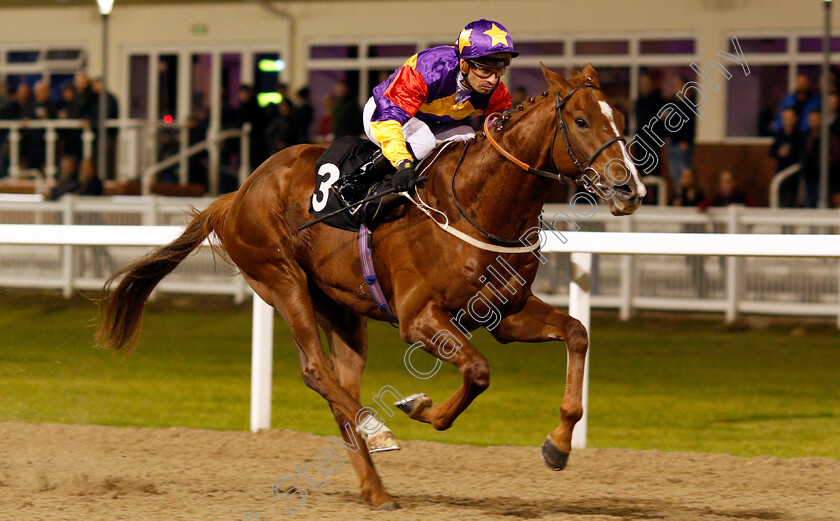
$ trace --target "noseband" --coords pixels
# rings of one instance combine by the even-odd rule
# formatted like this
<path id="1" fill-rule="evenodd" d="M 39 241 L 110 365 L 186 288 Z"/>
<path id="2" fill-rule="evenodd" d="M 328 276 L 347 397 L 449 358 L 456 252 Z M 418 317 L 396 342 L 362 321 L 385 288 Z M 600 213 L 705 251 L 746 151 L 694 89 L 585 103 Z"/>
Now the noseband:
<path id="1" fill-rule="evenodd" d="M 591 166 L 602 152 L 616 142 L 627 142 L 623 136 L 617 136 L 605 142 L 588 158 L 583 150 L 573 138 L 563 116 L 563 109 L 572 96 L 579 90 L 583 88 L 601 89 L 593 83 L 583 83 L 573 88 L 561 99 L 558 92 L 555 99 L 555 108 L 557 119 L 552 140 L 550 157 L 554 157 L 554 149 L 558 128 L 564 140 L 566 150 L 581 175 L 577 178 L 560 173 L 552 173 L 534 168 L 518 159 L 502 148 L 491 135 L 489 127 L 499 119 L 500 115 L 496 113 L 489 115 L 485 120 L 484 127 L 485 135 L 493 147 L 503 156 L 529 173 L 554 180 L 571 180 L 591 193 L 597 193 L 590 183 L 586 174 L 590 171 L 597 173 Z M 579 159 L 578 154 L 585 159 L 583 162 Z"/>

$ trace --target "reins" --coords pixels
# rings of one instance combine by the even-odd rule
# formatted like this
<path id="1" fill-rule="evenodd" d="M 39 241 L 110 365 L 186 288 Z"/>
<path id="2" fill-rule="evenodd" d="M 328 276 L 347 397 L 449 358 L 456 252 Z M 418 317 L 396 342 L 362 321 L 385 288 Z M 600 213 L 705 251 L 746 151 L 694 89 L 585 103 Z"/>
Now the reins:
<path id="1" fill-rule="evenodd" d="M 508 160 L 531 174 L 556 181 L 571 180 L 591 193 L 596 193 L 586 175 L 589 170 L 595 171 L 591 166 L 597 158 L 603 151 L 616 142 L 626 142 L 625 138 L 621 136 L 614 137 L 601 145 L 589 158 L 571 135 L 562 113 L 564 107 L 574 93 L 584 87 L 601 89 L 593 83 L 583 83 L 573 88 L 561 99 L 558 92 L 555 99 L 555 110 L 557 117 L 551 144 L 550 158 L 553 158 L 557 133 L 559 128 L 566 147 L 566 151 L 580 172 L 581 176 L 577 178 L 559 172 L 553 173 L 535 168 L 520 160 L 507 151 L 493 138 L 490 127 L 501 117 L 501 113 L 493 113 L 487 116 L 484 123 L 484 134 L 495 150 Z M 459 202 L 456 192 L 456 175 L 465 159 L 467 151 L 472 142 L 467 141 L 452 176 L 451 185 L 451 193 L 456 207 L 462 216 L 478 231 L 495 243 L 508 247 L 523 243 L 522 241 L 502 238 L 484 229 L 467 214 Z M 585 163 L 581 163 L 572 147 L 576 148 L 580 155 L 586 159 Z M 495 129 L 501 131 L 501 125 Z"/>
<path id="2" fill-rule="evenodd" d="M 617 136 L 603 143 L 590 157 L 586 158 L 586 154 L 573 138 L 563 117 L 563 109 L 572 96 L 579 90 L 583 88 L 601 89 L 596 85 L 591 83 L 584 83 L 572 88 L 561 100 L 559 92 L 555 98 L 555 110 L 557 118 L 551 143 L 550 157 L 553 157 L 558 127 L 564 140 L 566 150 L 581 175 L 578 179 L 566 174 L 549 172 L 535 168 L 518 159 L 505 150 L 501 146 L 493 137 L 490 131 L 490 125 L 494 124 L 501 117 L 500 113 L 494 113 L 487 116 L 484 123 L 484 133 L 493 148 L 505 158 L 529 173 L 554 180 L 570 180 L 592 193 L 598 194 L 592 187 L 586 174 L 590 171 L 597 173 L 591 166 L 597 158 L 603 151 L 616 142 L 627 142 L 623 136 Z M 586 160 L 582 164 L 572 147 Z"/>

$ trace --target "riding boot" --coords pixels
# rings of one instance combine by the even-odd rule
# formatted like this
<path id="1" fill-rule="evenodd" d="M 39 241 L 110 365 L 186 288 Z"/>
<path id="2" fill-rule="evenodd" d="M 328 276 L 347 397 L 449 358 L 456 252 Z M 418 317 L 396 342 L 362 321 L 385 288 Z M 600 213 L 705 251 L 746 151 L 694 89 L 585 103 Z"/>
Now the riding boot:
<path id="1" fill-rule="evenodd" d="M 361 167 L 363 173 L 362 176 L 369 182 L 373 182 L 381 180 L 386 175 L 392 173 L 396 170 L 389 160 L 385 157 L 381 150 L 375 152 L 370 161 Z"/>

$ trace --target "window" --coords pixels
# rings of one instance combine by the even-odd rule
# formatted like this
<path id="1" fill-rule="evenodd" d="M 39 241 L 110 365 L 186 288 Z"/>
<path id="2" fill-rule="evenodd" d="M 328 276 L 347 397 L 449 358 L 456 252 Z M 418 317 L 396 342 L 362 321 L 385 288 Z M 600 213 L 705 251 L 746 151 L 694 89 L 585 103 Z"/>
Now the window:
<path id="1" fill-rule="evenodd" d="M 576 41 L 574 45 L 574 53 L 579 56 L 584 55 L 625 55 L 629 53 L 629 42 L 626 40 L 595 40 L 591 41 Z"/>
<path id="2" fill-rule="evenodd" d="M 640 43 L 640 54 L 647 55 L 662 54 L 666 55 L 681 54 L 695 54 L 695 41 L 691 39 L 670 40 L 662 39 L 660 40 L 642 40 Z"/>
<path id="3" fill-rule="evenodd" d="M 822 37 L 815 35 L 791 35 L 786 36 L 739 37 L 738 42 L 750 67 L 750 76 L 745 76 L 740 66 L 729 67 L 733 77 L 728 81 L 727 124 L 726 136 L 735 137 L 768 137 L 774 134 L 780 104 L 786 94 L 794 90 L 797 75 L 802 74 L 809 78 L 813 92 L 819 93 L 820 85 L 822 54 Z M 840 37 L 833 37 L 831 41 L 831 52 L 840 52 Z M 838 68 L 840 62 L 834 62 L 832 66 Z M 729 52 L 735 52 L 730 44 Z"/>

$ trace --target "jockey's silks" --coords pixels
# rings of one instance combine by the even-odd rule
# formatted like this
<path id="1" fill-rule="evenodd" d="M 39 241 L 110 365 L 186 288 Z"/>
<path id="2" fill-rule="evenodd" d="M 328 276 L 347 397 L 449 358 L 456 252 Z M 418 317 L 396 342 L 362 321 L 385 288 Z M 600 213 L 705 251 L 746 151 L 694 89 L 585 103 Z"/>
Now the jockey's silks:
<path id="1" fill-rule="evenodd" d="M 412 117 L 418 118 L 433 129 L 438 124 L 464 120 L 470 116 L 487 114 L 510 109 L 512 100 L 506 87 L 500 80 L 490 94 L 481 94 L 464 87 L 463 77 L 459 68 L 459 60 L 453 46 L 439 46 L 415 54 L 386 80 L 373 89 L 373 98 L 376 106 L 370 125 L 371 134 L 381 145 L 384 154 L 394 165 L 404 159 L 412 159 L 403 138 L 402 127 Z"/>

